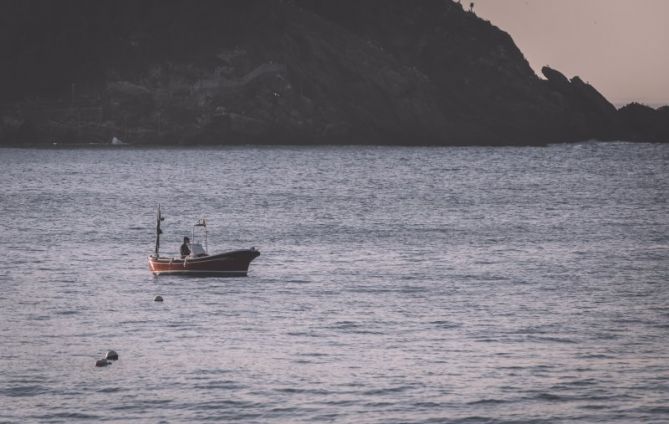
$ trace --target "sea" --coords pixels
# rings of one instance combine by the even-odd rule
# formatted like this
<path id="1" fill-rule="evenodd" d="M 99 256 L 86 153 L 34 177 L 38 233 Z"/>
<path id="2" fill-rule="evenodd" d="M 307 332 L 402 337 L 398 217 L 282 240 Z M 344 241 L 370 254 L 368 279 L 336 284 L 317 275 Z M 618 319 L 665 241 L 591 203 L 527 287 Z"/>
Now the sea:
<path id="1" fill-rule="evenodd" d="M 591 142 L 531 147 L 244 146 L 201 148 L 143 148 L 126 146 L 0 150 L 0 423 L 136 422 L 141 423 L 241 422 L 245 423 L 668 423 L 669 409 L 669 145 L 616 142 Z M 207 218 L 209 253 L 254 247 L 261 252 L 244 278 L 205 278 L 151 275 L 146 258 L 154 252 L 156 211 L 159 204 L 164 215 L 160 255 L 177 255 L 183 236 L 190 236 L 197 219 Z M 95 365 L 111 349 L 120 357 L 104 368 Z"/>

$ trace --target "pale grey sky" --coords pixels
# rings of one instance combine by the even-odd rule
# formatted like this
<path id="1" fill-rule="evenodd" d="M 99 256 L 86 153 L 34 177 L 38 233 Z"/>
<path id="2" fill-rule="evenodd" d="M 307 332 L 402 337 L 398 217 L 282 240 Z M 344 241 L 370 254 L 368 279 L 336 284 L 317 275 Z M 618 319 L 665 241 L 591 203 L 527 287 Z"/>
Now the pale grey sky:
<path id="1" fill-rule="evenodd" d="M 542 65 L 548 65 L 559 70 L 570 78 L 576 75 L 590 83 L 616 105 L 636 101 L 656 106 L 669 103 L 669 0 L 462 0 L 466 8 L 473 1 L 476 14 L 509 33 L 539 76 Z"/>

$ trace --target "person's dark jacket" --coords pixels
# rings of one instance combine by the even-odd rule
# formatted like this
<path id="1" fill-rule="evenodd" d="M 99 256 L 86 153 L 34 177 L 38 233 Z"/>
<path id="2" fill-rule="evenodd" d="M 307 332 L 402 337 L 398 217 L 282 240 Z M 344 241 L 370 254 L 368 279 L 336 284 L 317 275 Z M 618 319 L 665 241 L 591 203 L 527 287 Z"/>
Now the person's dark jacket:
<path id="1" fill-rule="evenodd" d="M 189 248 L 188 243 L 184 242 L 181 246 L 180 250 L 182 258 L 183 258 L 189 255 L 191 252 Z"/>

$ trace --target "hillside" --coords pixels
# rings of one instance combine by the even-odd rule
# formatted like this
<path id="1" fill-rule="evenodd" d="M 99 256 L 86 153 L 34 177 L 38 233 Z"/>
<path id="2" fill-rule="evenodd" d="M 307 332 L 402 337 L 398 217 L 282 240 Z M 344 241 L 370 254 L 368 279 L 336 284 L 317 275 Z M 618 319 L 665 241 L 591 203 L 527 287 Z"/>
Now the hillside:
<path id="1" fill-rule="evenodd" d="M 556 70 L 544 68 L 545 79 L 536 76 L 508 34 L 449 0 L 402 1 L 248 0 L 217 1 L 153 0 L 9 0 L 1 3 L 0 50 L 4 65 L 0 70 L 0 144 L 109 143 L 113 136 L 134 144 L 359 143 L 452 145 L 457 144 L 536 144 L 597 138 L 669 142 L 669 124 L 665 112 L 634 104 L 618 111 L 594 88 L 577 77 L 569 80 Z"/>

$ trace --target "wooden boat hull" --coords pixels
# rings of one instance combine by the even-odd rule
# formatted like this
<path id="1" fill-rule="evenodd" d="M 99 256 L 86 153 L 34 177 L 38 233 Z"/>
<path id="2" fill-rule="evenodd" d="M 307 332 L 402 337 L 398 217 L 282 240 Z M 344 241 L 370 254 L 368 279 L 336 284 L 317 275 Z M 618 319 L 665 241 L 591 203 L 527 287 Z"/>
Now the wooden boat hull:
<path id="1" fill-rule="evenodd" d="M 253 249 L 241 249 L 217 254 L 185 259 L 160 257 L 150 256 L 148 259 L 150 271 L 155 275 L 181 275 L 204 276 L 246 276 L 251 261 L 260 255 L 260 251 Z"/>

